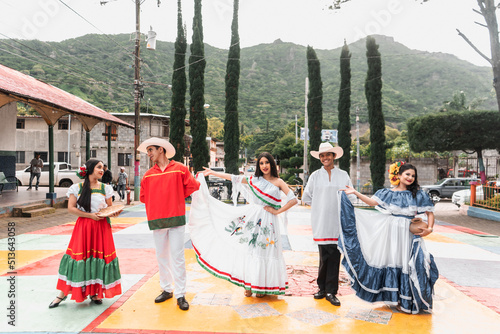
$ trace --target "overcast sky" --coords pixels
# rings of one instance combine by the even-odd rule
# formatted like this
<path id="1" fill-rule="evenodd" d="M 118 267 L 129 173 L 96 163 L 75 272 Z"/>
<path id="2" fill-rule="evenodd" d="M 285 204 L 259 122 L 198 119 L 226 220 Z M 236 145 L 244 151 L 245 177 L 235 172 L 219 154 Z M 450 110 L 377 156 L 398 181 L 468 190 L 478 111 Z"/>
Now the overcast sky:
<path id="1" fill-rule="evenodd" d="M 432 0 L 422 5 L 420 0 L 352 0 L 339 11 L 327 10 L 328 0 L 240 0 L 239 27 L 241 46 L 246 47 L 264 43 L 270 43 L 279 38 L 283 41 L 312 46 L 318 49 L 332 49 L 342 46 L 344 38 L 350 43 L 371 34 L 391 35 L 397 41 L 413 49 L 449 53 L 478 65 L 489 66 L 487 62 L 468 46 L 457 33 L 457 28 L 467 35 L 486 55 L 490 56 L 488 29 L 476 25 L 473 21 L 483 22 L 482 17 L 472 11 L 478 7 L 476 0 Z M 47 41 L 60 41 L 91 33 L 105 34 L 132 33 L 135 29 L 135 0 L 112 0 L 101 6 L 102 0 L 0 0 L 2 19 L 0 23 L 0 39 L 8 38 L 37 39 Z M 203 0 L 203 10 L 204 42 L 219 48 L 229 49 L 233 0 Z M 162 0 L 159 7 L 156 0 L 144 0 L 141 9 L 141 32 L 146 34 L 151 25 L 158 35 L 158 40 L 174 42 L 176 36 L 177 0 Z M 192 40 L 191 29 L 194 7 L 193 0 L 182 0 L 183 19 L 188 29 L 188 43 Z"/>

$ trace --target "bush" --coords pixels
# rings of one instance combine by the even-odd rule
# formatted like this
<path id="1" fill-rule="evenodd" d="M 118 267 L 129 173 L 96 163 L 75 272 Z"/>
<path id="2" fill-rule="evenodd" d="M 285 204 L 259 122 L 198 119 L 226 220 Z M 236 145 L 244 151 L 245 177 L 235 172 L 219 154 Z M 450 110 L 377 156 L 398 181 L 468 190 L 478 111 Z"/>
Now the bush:
<path id="1" fill-rule="evenodd" d="M 284 159 L 282 160 L 281 161 L 281 167 L 284 168 L 289 168 L 290 166 L 291 165 L 289 160 L 285 159 Z"/>
<path id="2" fill-rule="evenodd" d="M 292 166 L 296 168 L 302 166 L 303 162 L 303 157 L 291 157 L 289 161 L 291 166 Z"/>

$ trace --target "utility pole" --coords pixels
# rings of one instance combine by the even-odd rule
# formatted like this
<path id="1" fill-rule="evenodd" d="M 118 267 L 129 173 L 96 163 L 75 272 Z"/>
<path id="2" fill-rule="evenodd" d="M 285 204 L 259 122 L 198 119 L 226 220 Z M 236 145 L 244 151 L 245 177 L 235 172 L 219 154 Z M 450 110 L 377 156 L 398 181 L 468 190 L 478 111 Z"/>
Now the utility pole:
<path id="1" fill-rule="evenodd" d="M 136 28 L 135 51 L 134 55 L 135 61 L 134 93 L 135 117 L 135 125 L 134 148 L 135 163 L 134 186 L 134 201 L 138 201 L 140 198 L 140 153 L 138 153 L 137 149 L 140 143 L 140 100 L 141 96 L 140 91 L 141 87 L 140 74 L 140 0 L 135 0 L 136 8 Z"/>
<path id="2" fill-rule="evenodd" d="M 295 115 L 295 144 L 299 143 L 298 142 L 298 128 L 297 115 Z"/>
<path id="3" fill-rule="evenodd" d="M 304 186 L 307 182 L 308 178 L 308 123 L 308 107 L 307 109 L 308 101 L 309 80 L 306 76 L 305 83 L 305 115 L 304 136 L 304 153 L 303 157 L 304 173 Z"/>
<path id="4" fill-rule="evenodd" d="M 356 178 L 357 182 L 357 190 L 359 193 L 360 189 L 360 151 L 359 132 L 359 107 L 356 107 L 356 128 L 357 148 L 357 154 L 356 158 L 357 164 Z"/>

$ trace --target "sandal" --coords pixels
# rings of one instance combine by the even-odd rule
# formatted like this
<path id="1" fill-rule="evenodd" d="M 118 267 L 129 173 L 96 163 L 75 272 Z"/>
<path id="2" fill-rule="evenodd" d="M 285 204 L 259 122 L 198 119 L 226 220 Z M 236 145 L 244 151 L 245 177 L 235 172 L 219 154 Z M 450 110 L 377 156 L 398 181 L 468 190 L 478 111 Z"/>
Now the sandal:
<path id="1" fill-rule="evenodd" d="M 56 302 L 52 301 L 49 306 L 49 308 L 54 308 L 58 306 L 59 306 L 59 305 L 62 301 L 66 300 L 67 296 L 65 296 L 62 298 L 58 296 L 56 296 L 56 299 L 60 300 Z"/>
<path id="2" fill-rule="evenodd" d="M 252 295 L 252 291 L 250 290 L 245 290 L 244 295 L 247 297 L 251 297 Z"/>
<path id="3" fill-rule="evenodd" d="M 90 300 L 91 298 L 91 304 L 92 302 L 95 303 L 97 305 L 101 305 L 103 303 L 102 299 L 93 299 L 97 297 L 97 295 L 92 295 L 94 296 L 89 296 Z"/>
<path id="4" fill-rule="evenodd" d="M 261 298 L 265 297 L 265 294 L 261 294 L 257 293 L 256 296 L 257 298 Z"/>

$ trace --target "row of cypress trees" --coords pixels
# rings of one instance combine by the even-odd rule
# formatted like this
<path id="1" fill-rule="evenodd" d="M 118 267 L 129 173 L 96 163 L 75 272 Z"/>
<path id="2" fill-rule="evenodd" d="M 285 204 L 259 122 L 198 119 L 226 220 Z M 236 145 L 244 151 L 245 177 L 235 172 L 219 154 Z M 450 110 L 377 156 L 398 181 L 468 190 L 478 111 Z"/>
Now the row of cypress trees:
<path id="1" fill-rule="evenodd" d="M 370 157 L 370 169 L 374 191 L 383 188 L 385 179 L 385 164 L 386 160 L 385 149 L 385 122 L 382 110 L 382 74 L 381 55 L 378 49 L 379 47 L 373 37 L 368 36 L 366 42 L 366 53 L 368 68 L 365 83 L 365 97 L 366 95 L 370 127 L 370 140 L 371 144 Z M 350 115 L 351 99 L 351 73 L 350 62 L 351 54 L 345 41 L 340 58 L 340 68 L 341 80 L 339 93 L 338 112 L 339 125 L 338 130 L 338 142 L 345 152 L 343 156 L 339 161 L 339 167 L 350 173 L 351 127 Z M 310 85 L 308 96 L 308 109 L 310 150 L 317 150 L 321 142 L 322 118 L 322 84 L 320 70 L 320 63 L 313 48 L 308 46 L 307 50 L 308 74 Z M 319 160 L 312 158 L 309 167 L 310 174 L 320 168 L 321 164 Z"/>
<path id="2" fill-rule="evenodd" d="M 191 54 L 189 59 L 190 105 L 190 124 L 192 137 L 191 152 L 193 159 L 193 165 L 195 172 L 203 170 L 210 160 L 206 139 L 207 129 L 207 121 L 204 109 L 205 105 L 204 94 L 204 78 L 206 63 L 204 51 L 202 17 L 201 10 L 201 0 L 194 0 L 195 8 L 193 22 L 193 32 L 191 48 Z M 229 50 L 225 79 L 226 89 L 226 97 L 224 131 L 225 166 L 228 173 L 238 174 L 239 131 L 238 118 L 238 97 L 240 70 L 240 51 L 238 27 L 238 18 L 239 0 L 234 0 L 233 17 L 231 31 L 231 44 Z M 185 57 L 187 46 L 185 34 L 185 29 L 182 24 L 181 0 L 178 0 L 178 9 L 177 36 L 175 44 L 175 55 L 172 81 L 171 140 L 176 150 L 176 154 L 173 159 L 182 162 L 185 154 L 185 146 L 184 142 L 185 128 L 184 120 L 186 116 L 185 101 L 186 88 Z"/>
<path id="3" fill-rule="evenodd" d="M 209 152 L 206 140 L 207 122 L 204 107 L 204 75 L 206 63 L 204 54 L 203 33 L 201 10 L 201 0 L 194 0 L 195 7 L 191 51 L 189 60 L 190 102 L 190 122 L 192 138 L 191 150 L 194 170 L 199 172 L 209 161 Z M 365 84 L 365 94 L 367 99 L 370 127 L 370 138 L 371 144 L 370 167 L 374 191 L 383 187 L 385 170 L 385 123 L 382 111 L 382 101 L 381 56 L 374 38 L 369 36 L 366 40 L 368 69 Z M 238 95 L 240 71 L 240 51 L 238 25 L 239 0 L 233 0 L 233 17 L 231 29 L 231 39 L 226 70 L 225 84 L 226 97 L 224 131 L 225 166 L 228 173 L 238 174 L 239 129 L 238 122 Z M 178 32 L 175 44 L 175 56 L 172 80 L 171 140 L 176 150 L 175 160 L 183 161 L 185 151 L 184 142 L 185 126 L 184 122 L 186 114 L 185 103 L 186 86 L 185 57 L 187 46 L 185 30 L 182 24 L 181 0 L 178 0 Z M 338 106 L 339 114 L 338 142 L 345 152 L 339 163 L 339 167 L 350 173 L 351 126 L 350 117 L 351 74 L 350 63 L 351 54 L 345 41 L 340 58 L 341 81 Z M 321 142 L 322 118 L 322 101 L 323 93 L 319 60 L 313 48 L 308 45 L 307 52 L 308 74 L 310 87 L 308 94 L 308 108 L 310 148 L 316 150 Z M 320 160 L 311 159 L 309 169 L 311 173 L 321 167 Z"/>

